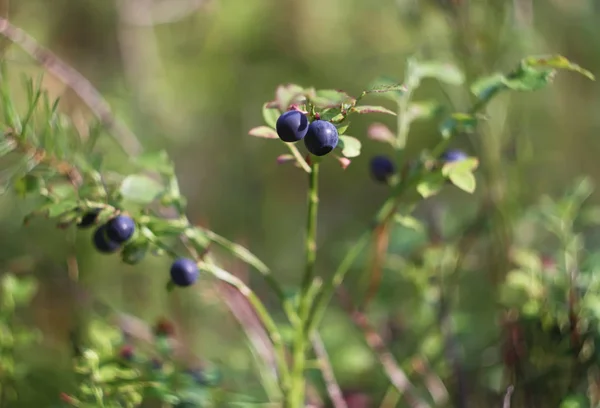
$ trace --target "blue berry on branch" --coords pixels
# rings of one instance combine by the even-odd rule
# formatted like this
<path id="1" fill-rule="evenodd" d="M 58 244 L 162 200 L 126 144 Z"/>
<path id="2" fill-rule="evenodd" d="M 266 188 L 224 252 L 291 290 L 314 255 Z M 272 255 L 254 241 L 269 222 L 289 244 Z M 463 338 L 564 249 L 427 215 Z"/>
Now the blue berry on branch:
<path id="1" fill-rule="evenodd" d="M 94 245 L 98 251 L 102 253 L 106 253 L 106 254 L 115 252 L 120 249 L 120 244 L 113 241 L 108 238 L 106 231 L 106 225 L 102 225 L 95 230 L 93 237 L 93 241 Z"/>
<path id="2" fill-rule="evenodd" d="M 135 224 L 133 220 L 128 216 L 124 215 L 120 215 L 107 222 L 106 226 L 106 232 L 107 236 L 110 240 L 119 244 L 125 243 L 127 241 L 133 236 L 135 229 Z"/>
<path id="3" fill-rule="evenodd" d="M 276 123 L 276 130 L 279 137 L 282 141 L 289 143 L 294 143 L 304 138 L 307 132 L 309 124 L 306 115 L 296 110 L 291 110 L 282 114 L 278 119 Z"/>
<path id="4" fill-rule="evenodd" d="M 180 258 L 175 261 L 172 265 L 170 269 L 171 280 L 174 284 L 178 286 L 183 287 L 191 286 L 198 279 L 199 273 L 198 267 L 195 261 L 191 259 L 187 258 Z"/>
<path id="5" fill-rule="evenodd" d="M 337 146 L 339 138 L 337 128 L 330 122 L 322 120 L 315 120 L 309 125 L 308 130 L 304 139 L 305 146 L 310 153 L 316 156 L 323 156 L 329 153 Z"/>

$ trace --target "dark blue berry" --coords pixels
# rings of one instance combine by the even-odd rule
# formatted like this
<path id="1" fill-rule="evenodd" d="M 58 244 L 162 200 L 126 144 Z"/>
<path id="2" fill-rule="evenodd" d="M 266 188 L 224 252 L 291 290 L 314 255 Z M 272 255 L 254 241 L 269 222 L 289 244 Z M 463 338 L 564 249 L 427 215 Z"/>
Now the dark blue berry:
<path id="1" fill-rule="evenodd" d="M 121 244 L 125 242 L 130 239 L 133 235 L 135 230 L 135 224 L 133 220 L 129 217 L 124 215 L 119 215 L 109 221 L 106 225 L 106 231 L 108 238 L 114 242 Z"/>
<path id="2" fill-rule="evenodd" d="M 468 158 L 467 154 L 461 150 L 457 149 L 451 149 L 443 153 L 442 158 L 445 162 L 455 162 L 464 160 Z"/>
<path id="3" fill-rule="evenodd" d="M 175 285 L 184 287 L 192 285 L 197 279 L 199 275 L 199 271 L 196 263 L 194 260 L 187 258 L 180 258 L 175 261 L 172 265 L 170 270 L 171 280 Z"/>
<path id="4" fill-rule="evenodd" d="M 203 370 L 199 369 L 189 369 L 188 371 L 187 369 L 187 374 L 191 376 L 195 382 L 199 385 L 206 385 L 208 384 L 208 380 Z"/>
<path id="5" fill-rule="evenodd" d="M 98 227 L 94 233 L 93 238 L 93 242 L 97 250 L 102 253 L 112 253 L 116 251 L 120 248 L 120 244 L 113 241 L 108 238 L 106 232 L 106 226 L 104 225 L 99 227 Z"/>
<path id="6" fill-rule="evenodd" d="M 284 113 L 279 117 L 276 123 L 276 130 L 278 135 L 282 141 L 290 143 L 296 142 L 304 138 L 307 132 L 309 124 L 306 116 L 299 111 L 292 110 Z"/>
<path id="7" fill-rule="evenodd" d="M 330 122 L 322 120 L 314 120 L 309 126 L 304 141 L 306 147 L 309 152 L 316 156 L 324 156 L 333 150 L 338 145 L 338 132 L 336 127 Z"/>
<path id="8" fill-rule="evenodd" d="M 87 228 L 91 226 L 95 223 L 98 216 L 100 212 L 100 209 L 93 209 L 95 210 L 91 210 L 85 214 L 83 216 L 81 220 L 77 225 L 80 228 Z"/>
<path id="9" fill-rule="evenodd" d="M 120 349 L 119 353 L 119 357 L 124 360 L 128 361 L 132 361 L 134 358 L 134 350 L 133 346 L 129 345 L 125 345 Z"/>
<path id="10" fill-rule="evenodd" d="M 396 171 L 395 165 L 388 157 L 384 156 L 376 156 L 371 159 L 370 165 L 370 169 L 372 177 L 377 181 L 382 182 L 386 182 Z"/>

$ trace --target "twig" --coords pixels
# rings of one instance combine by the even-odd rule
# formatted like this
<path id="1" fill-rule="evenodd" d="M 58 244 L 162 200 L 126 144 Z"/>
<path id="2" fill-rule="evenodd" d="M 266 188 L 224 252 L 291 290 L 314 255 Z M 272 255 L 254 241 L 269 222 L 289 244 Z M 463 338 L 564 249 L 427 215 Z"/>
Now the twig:
<path id="1" fill-rule="evenodd" d="M 317 331 L 312 336 L 312 343 L 313 349 L 319 361 L 319 365 L 325 382 L 327 391 L 334 408 L 347 408 L 347 405 L 345 401 L 341 390 L 335 378 L 329 358 L 321 337 Z"/>
<path id="2" fill-rule="evenodd" d="M 132 157 L 141 153 L 142 149 L 140 142 L 127 126 L 116 119 L 108 104 L 102 96 L 86 78 L 37 42 L 34 38 L 21 29 L 11 24 L 6 18 L 0 17 L 0 34 L 19 46 L 32 57 L 50 73 L 74 91 L 107 129 L 115 136 L 125 152 Z"/>
<path id="3" fill-rule="evenodd" d="M 514 391 L 514 386 L 512 385 L 510 385 L 507 389 L 506 393 L 504 397 L 503 406 L 503 408 L 510 408 L 511 404 L 511 398 Z"/>

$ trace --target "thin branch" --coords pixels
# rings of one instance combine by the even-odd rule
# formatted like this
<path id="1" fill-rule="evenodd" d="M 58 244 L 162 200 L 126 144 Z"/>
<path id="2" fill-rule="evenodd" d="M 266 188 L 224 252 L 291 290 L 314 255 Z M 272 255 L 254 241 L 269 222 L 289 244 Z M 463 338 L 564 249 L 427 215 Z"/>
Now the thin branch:
<path id="1" fill-rule="evenodd" d="M 106 101 L 91 83 L 84 76 L 64 62 L 49 50 L 43 47 L 32 37 L 21 29 L 11 24 L 6 18 L 0 17 L 0 34 L 16 44 L 37 61 L 48 72 L 57 78 L 74 91 L 107 129 L 111 133 L 115 136 L 125 152 L 132 157 L 141 153 L 142 147 L 137 138 L 126 125 L 117 120 Z"/>
<path id="2" fill-rule="evenodd" d="M 511 398 L 514 391 L 514 386 L 512 385 L 510 385 L 507 389 L 506 393 L 504 397 L 503 406 L 503 408 L 510 408 L 511 406 Z"/>
<path id="3" fill-rule="evenodd" d="M 343 396 L 342 392 L 335 378 L 331 364 L 326 350 L 322 340 L 318 332 L 314 332 L 311 339 L 314 351 L 319 361 L 319 365 L 325 382 L 327 391 L 334 408 L 348 408 Z"/>

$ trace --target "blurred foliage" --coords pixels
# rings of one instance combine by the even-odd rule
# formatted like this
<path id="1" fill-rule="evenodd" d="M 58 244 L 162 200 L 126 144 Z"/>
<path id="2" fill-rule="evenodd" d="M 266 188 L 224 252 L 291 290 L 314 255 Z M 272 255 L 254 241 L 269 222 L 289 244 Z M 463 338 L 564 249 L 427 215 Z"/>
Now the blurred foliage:
<path id="1" fill-rule="evenodd" d="M 469 83 L 476 78 L 510 70 L 518 60 L 530 54 L 562 54 L 594 73 L 600 72 L 598 2 L 591 0 L 514 1 L 466 0 L 360 0 L 254 1 L 215 0 L 174 22 L 147 27 L 128 24 L 122 3 L 91 0 L 30 0 L 11 3 L 10 19 L 86 76 L 107 97 L 118 117 L 128 123 L 149 150 L 167 149 L 174 161 L 191 220 L 248 245 L 286 284 L 299 281 L 305 207 L 303 175 L 291 167 L 276 165 L 277 146 L 247 136 L 248 130 L 262 124 L 261 107 L 281 82 L 359 93 L 381 75 L 402 79 L 405 59 L 414 54 L 425 59 L 454 60 L 465 72 Z M 438 314 L 442 288 L 452 288 L 451 323 L 459 349 L 470 406 L 500 406 L 507 384 L 514 383 L 513 407 L 557 406 L 568 395 L 563 407 L 583 407 L 582 369 L 595 352 L 598 301 L 594 273 L 600 259 L 594 251 L 599 241 L 597 195 L 590 192 L 590 209 L 573 218 L 577 202 L 557 199 L 577 175 L 598 176 L 598 87 L 581 76 L 559 76 L 554 86 L 535 93 L 501 95 L 488 109 L 489 120 L 477 132 L 454 143 L 479 159 L 477 199 L 448 188 L 416 209 L 416 217 L 426 225 L 422 230 L 403 227 L 394 229 L 378 295 L 368 313 L 385 330 L 391 350 L 418 385 L 422 383 L 411 365 L 414 356 L 423 356 L 453 391 L 462 379 L 451 372 Z M 105 313 L 105 309 L 75 291 L 68 278 L 74 268 L 66 262 L 76 256 L 80 282 L 101 303 L 151 322 L 159 315 L 168 315 L 182 327 L 182 338 L 195 354 L 222 363 L 236 393 L 261 395 L 260 384 L 242 332 L 209 286 L 168 296 L 161 272 L 169 267 L 166 260 L 151 258 L 134 267 L 94 254 L 87 231 L 57 231 L 52 223 L 37 219 L 22 229 L 22 220 L 31 205 L 10 192 L 0 198 L 0 259 L 5 270 L 37 277 L 40 286 L 30 308 L 16 313 L 44 332 L 43 341 L 18 358 L 29 369 L 14 391 L 23 398 L 9 406 L 44 407 L 72 388 L 70 334 L 77 321 Z M 385 197 L 385 190 L 368 179 L 368 156 L 382 152 L 383 145 L 366 141 L 369 119 L 354 118 L 352 135 L 362 141 L 362 154 L 345 171 L 330 163 L 323 169 L 318 269 L 333 270 L 352 241 L 357 237 Z M 344 312 L 334 307 L 326 317 L 322 335 L 342 387 L 368 393 L 375 402 L 382 398 L 388 383 L 372 355 Z M 579 258 L 582 328 L 583 358 L 573 358 L 564 288 L 575 258 Z M 44 76 L 44 85 L 76 123 L 84 123 L 90 115 L 77 96 L 51 77 Z M 447 91 L 434 82 L 422 85 L 423 100 L 447 100 L 458 112 L 470 106 L 467 92 Z M 432 122 L 414 122 L 406 151 L 414 157 L 439 136 Z M 12 79 L 22 72 L 34 76 L 42 70 L 13 46 L 7 56 Z M 127 156 L 107 137 L 98 141 L 106 152 L 105 162 L 119 169 L 128 167 Z M 348 289 L 357 299 L 364 297 L 363 263 L 353 269 Z M 484 225 L 473 243 L 457 239 L 474 219 Z M 428 246 L 430 229 L 446 239 L 443 245 Z M 470 244 L 457 269 L 458 246 Z M 393 129 L 395 118 L 382 115 L 378 121 Z M 542 193 L 557 200 L 539 203 Z M 257 281 L 257 292 L 266 293 Z"/>

